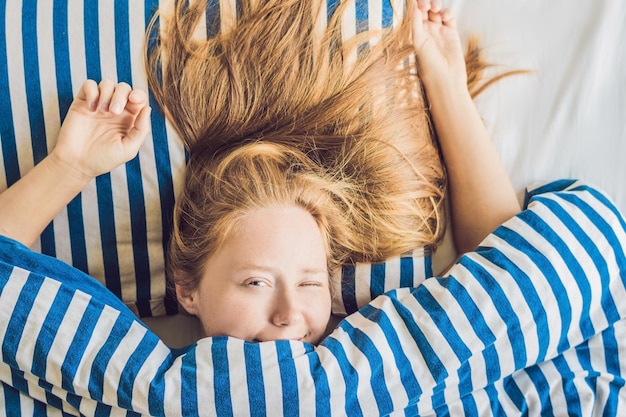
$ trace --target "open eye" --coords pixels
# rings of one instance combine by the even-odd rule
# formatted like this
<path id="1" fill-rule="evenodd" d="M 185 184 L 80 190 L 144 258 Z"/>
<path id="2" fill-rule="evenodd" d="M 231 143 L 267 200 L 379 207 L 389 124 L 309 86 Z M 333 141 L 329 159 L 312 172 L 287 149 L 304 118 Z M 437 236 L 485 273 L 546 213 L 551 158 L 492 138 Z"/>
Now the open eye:
<path id="1" fill-rule="evenodd" d="M 246 287 L 247 286 L 254 287 L 261 287 L 269 285 L 267 283 L 267 282 L 261 279 L 253 278 L 250 279 L 245 282 Z"/>

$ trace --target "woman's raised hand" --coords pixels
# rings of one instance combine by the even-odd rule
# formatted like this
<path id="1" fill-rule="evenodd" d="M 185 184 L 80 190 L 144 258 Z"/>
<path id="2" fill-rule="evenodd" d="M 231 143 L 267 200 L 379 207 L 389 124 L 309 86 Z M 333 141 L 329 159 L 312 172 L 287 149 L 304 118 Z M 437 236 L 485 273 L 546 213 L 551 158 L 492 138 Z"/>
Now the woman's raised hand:
<path id="1" fill-rule="evenodd" d="M 464 56 L 456 23 L 456 17 L 451 9 L 442 9 L 440 0 L 413 0 L 410 10 L 412 21 L 412 39 L 418 64 L 419 74 L 427 89 L 431 86 L 439 88 L 439 83 L 448 84 L 452 83 L 466 89 L 467 77 Z"/>
<path id="2" fill-rule="evenodd" d="M 60 129 L 58 142 L 51 154 L 61 164 L 70 169 L 80 178 L 88 180 L 105 173 L 130 160 L 136 156 L 141 145 L 150 132 L 150 109 L 147 95 L 144 91 L 132 88 L 126 83 L 115 83 L 106 79 L 98 84 L 92 80 L 87 80 L 82 86 L 75 98 Z"/>

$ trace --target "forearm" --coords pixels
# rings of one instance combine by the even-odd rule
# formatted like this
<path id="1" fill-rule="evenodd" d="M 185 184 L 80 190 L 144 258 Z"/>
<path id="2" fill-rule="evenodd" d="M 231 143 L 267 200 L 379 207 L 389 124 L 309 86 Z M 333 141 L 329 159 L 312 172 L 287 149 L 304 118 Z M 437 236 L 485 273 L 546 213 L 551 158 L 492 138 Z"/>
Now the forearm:
<path id="1" fill-rule="evenodd" d="M 467 89 L 463 86 L 456 87 L 450 84 L 441 83 L 427 89 L 433 121 L 447 170 L 453 234 L 457 250 L 462 253 L 474 249 L 482 239 L 502 223 L 520 211 L 519 203 L 514 189 L 487 132 Z"/>
<path id="2" fill-rule="evenodd" d="M 76 174 L 71 167 L 67 167 L 55 160 L 54 156 L 48 156 L 8 189 L 0 194 L 0 234 L 9 237 L 22 243 L 27 246 L 32 246 L 49 223 L 87 184 L 90 180 Z"/>

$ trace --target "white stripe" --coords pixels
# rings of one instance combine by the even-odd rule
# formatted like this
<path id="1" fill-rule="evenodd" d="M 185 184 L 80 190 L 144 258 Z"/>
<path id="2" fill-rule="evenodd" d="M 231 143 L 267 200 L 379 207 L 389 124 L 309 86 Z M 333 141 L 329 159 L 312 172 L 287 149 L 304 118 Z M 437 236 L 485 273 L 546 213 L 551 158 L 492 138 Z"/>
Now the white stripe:
<path id="1" fill-rule="evenodd" d="M 567 404 L 567 398 L 566 400 L 563 384 L 563 377 L 554 365 L 553 361 L 541 363 L 539 367 L 546 379 L 546 382 L 550 385 L 550 389 L 545 394 L 549 394 L 549 400 L 553 409 L 553 415 L 558 416 L 564 416 L 568 415 Z"/>
<path id="2" fill-rule="evenodd" d="M 319 346 L 316 351 L 318 355 L 321 364 L 326 374 L 329 386 L 330 396 L 330 407 L 332 415 L 340 415 L 345 412 L 346 386 L 337 358 L 326 348 L 323 346 Z"/>
<path id="3" fill-rule="evenodd" d="M 292 351 L 292 356 L 296 371 L 298 387 L 299 410 L 301 414 L 305 412 L 311 412 L 316 409 L 315 396 L 315 381 L 313 381 L 310 370 L 310 364 L 303 344 L 299 342 L 290 342 L 290 347 Z"/>
<path id="4" fill-rule="evenodd" d="M 22 38 L 22 0 L 14 0 L 5 3 L 6 10 L 7 58 L 8 81 L 10 86 L 10 97 L 13 121 L 20 173 L 23 177 L 34 165 L 34 158 L 31 143 L 31 135 L 27 100 L 26 95 L 23 43 Z"/>
<path id="5" fill-rule="evenodd" d="M 91 373 L 91 369 L 96 356 L 103 347 L 112 331 L 119 316 L 119 312 L 108 306 L 104 306 L 99 319 L 94 327 L 92 336 L 89 341 L 81 358 L 78 370 L 74 380 L 74 385 L 80 387 L 87 387 L 92 377 Z M 88 396 L 88 391 L 86 391 L 84 396 Z M 105 380 L 109 377 L 106 375 Z M 105 389 L 108 384 L 105 384 Z"/>
<path id="6" fill-rule="evenodd" d="M 416 287 L 422 283 L 425 279 L 431 277 L 426 275 L 426 262 L 427 258 L 431 258 L 432 254 L 425 254 L 425 249 L 417 249 L 412 252 L 413 268 L 413 286 Z"/>
<path id="7" fill-rule="evenodd" d="M 247 382 L 246 369 L 243 359 L 245 357 L 243 347 L 245 342 L 237 339 L 229 338 L 227 344 L 228 348 L 227 353 L 229 369 L 229 374 L 232 409 L 233 415 L 250 415 L 251 411 L 249 407 L 248 388 Z"/>
<path id="8" fill-rule="evenodd" d="M 392 409 L 400 409 L 405 407 L 408 401 L 408 396 L 405 388 L 400 378 L 400 372 L 396 365 L 394 352 L 390 348 L 389 344 L 383 331 L 378 325 L 372 325 L 371 321 L 360 314 L 356 314 L 349 317 L 350 322 L 356 329 L 367 329 L 367 335 L 375 346 L 385 363 L 383 370 L 384 379 L 387 384 L 387 391 L 392 401 L 393 405 Z"/>
<path id="9" fill-rule="evenodd" d="M 546 307 L 553 306 L 556 308 L 546 308 L 546 320 L 551 324 L 551 328 L 555 329 L 561 329 L 562 325 L 562 320 L 557 305 L 557 301 L 553 291 L 542 272 L 533 261 L 529 258 L 528 254 L 512 246 L 508 242 L 490 234 L 483 244 L 497 248 L 506 255 L 508 259 L 530 277 L 531 284 L 535 289 L 538 297 L 541 301 L 541 305 Z M 522 234 L 536 247 L 540 248 L 549 246 L 543 238 L 543 237 L 537 234 L 531 235 L 524 223 L 517 218 L 513 218 L 506 224 L 518 232 L 525 227 L 527 232 Z M 525 338 L 525 347 L 528 363 L 533 363 L 537 358 L 537 336 L 524 334 Z M 549 352 L 555 352 L 559 340 L 560 330 L 558 335 L 552 335 L 547 347 Z M 516 290 L 513 294 L 508 294 L 506 298 L 510 301 L 516 300 L 512 297 L 520 293 Z M 525 302 L 525 299 L 518 299 L 519 303 Z M 529 309 L 532 311 L 537 307 L 529 306 Z M 477 299 L 478 305 L 482 305 L 481 300 Z M 486 317 L 493 313 L 482 314 Z M 579 329 L 573 330 L 579 333 Z M 475 258 L 476 254 L 471 256 Z M 485 297 L 489 296 L 485 293 Z"/>
<path id="10" fill-rule="evenodd" d="M 137 373 L 133 386 L 132 393 L 132 404 L 134 409 L 147 411 L 149 406 L 149 392 L 150 386 L 145 381 L 153 381 L 162 363 L 169 359 L 171 352 L 169 348 L 162 343 L 157 344 L 146 358 L 141 368 Z M 211 390 L 207 390 L 206 398 L 209 398 L 209 391 L 212 394 Z M 197 369 L 208 369 L 202 367 L 198 364 Z"/>
<path id="11" fill-rule="evenodd" d="M 356 302 L 359 309 L 371 301 L 371 264 L 358 263 L 355 267 L 354 276 L 354 285 Z"/>
<path id="12" fill-rule="evenodd" d="M 396 257 L 388 260 L 385 263 L 385 275 L 383 280 L 384 286 L 384 291 L 386 292 L 400 287 L 401 269 L 401 265 L 400 258 Z"/>
<path id="13" fill-rule="evenodd" d="M 121 375 L 130 358 L 139 346 L 147 330 L 141 325 L 134 321 L 129 330 L 125 336 L 121 338 L 113 356 L 108 363 L 104 374 L 105 378 L 103 389 L 103 402 L 109 404 L 117 404 L 117 388 L 119 384 Z M 106 315 L 111 313 L 104 309 L 101 316 L 101 320 L 106 319 Z M 169 397 L 171 402 L 177 397 Z"/>
<path id="14" fill-rule="evenodd" d="M 196 377 L 197 387 L 205 387 L 202 391 L 202 405 L 199 400 L 199 408 L 198 412 L 200 417 L 208 417 L 217 415 L 214 381 L 214 366 L 211 353 L 212 338 L 206 338 L 198 341 L 196 348 Z"/>
<path id="15" fill-rule="evenodd" d="M 182 357 L 180 357 L 166 370 L 164 378 L 165 382 L 164 385 L 164 415 L 174 415 L 172 416 L 182 415 L 182 400 L 181 390 L 182 392 L 181 381 Z M 146 409 L 146 415 L 147 413 L 147 407 Z"/>
<path id="16" fill-rule="evenodd" d="M 503 379 L 500 379 L 494 383 L 493 387 L 496 392 L 496 398 L 501 406 L 504 415 L 520 415 L 520 410 L 515 404 L 509 396 L 507 392 L 504 388 Z"/>
<path id="17" fill-rule="evenodd" d="M 150 273 L 150 290 L 151 298 L 163 298 L 166 292 L 166 281 L 164 275 L 165 264 L 162 240 L 163 238 L 161 206 L 155 152 L 166 153 L 161 149 L 155 150 L 151 133 L 145 140 L 139 152 L 142 180 L 142 186 L 144 195 L 145 221 L 147 226 L 146 235 L 148 258 Z M 129 2 L 129 20 L 130 52 L 133 86 L 148 92 L 144 54 L 144 45 L 145 31 L 144 26 L 135 22 L 144 22 L 145 18 L 144 5 L 142 1 Z M 134 275 L 126 276 L 122 275 L 122 281 L 134 278 Z M 162 174 L 171 174 L 164 171 Z"/>
<path id="18" fill-rule="evenodd" d="M 24 325 L 22 337 L 19 344 L 16 357 L 16 362 L 24 364 L 28 363 L 31 364 L 38 358 L 33 357 L 36 345 L 37 337 L 41 330 L 42 325 L 49 312 L 51 307 L 58 292 L 60 285 L 57 281 L 46 279 L 43 283 L 38 293 L 34 303 L 30 307 L 30 311 L 27 319 Z"/>
<path id="19" fill-rule="evenodd" d="M 283 411 L 282 396 L 278 394 L 283 391 L 280 369 L 278 365 L 278 357 L 275 343 L 261 343 L 259 345 L 261 361 L 263 373 L 263 380 L 265 391 L 266 415 L 271 416 L 278 416 L 283 415 Z"/>
<path id="20" fill-rule="evenodd" d="M 91 296 L 77 291 L 74 294 L 56 334 L 53 342 L 46 358 L 46 371 L 45 380 L 54 385 L 61 387 L 62 383 L 60 370 L 66 357 L 69 347 L 74 339 L 81 320 L 87 306 L 91 300 Z"/>
<path id="21" fill-rule="evenodd" d="M 123 165 L 111 171 L 110 175 L 112 188 L 115 225 L 115 233 L 117 240 L 120 277 L 135 276 L 130 215 L 129 192 L 125 166 Z M 99 14 L 100 60 L 102 78 L 117 81 L 116 48 L 115 19 L 115 8 L 113 2 L 99 2 L 98 7 Z M 134 280 L 121 280 L 122 285 L 121 292 L 121 298 L 126 301 L 136 301 L 136 288 Z"/>
<path id="22" fill-rule="evenodd" d="M 620 276 L 618 261 L 615 252 L 618 249 L 613 247 L 604 234 L 577 206 L 572 206 L 568 211 L 588 237 L 596 246 L 605 261 L 610 274 L 615 277 Z M 591 306 L 593 307 L 590 316 L 595 327 L 605 328 L 607 324 L 606 315 L 600 304 L 602 291 L 606 290 L 595 269 L 594 265 L 590 263 L 586 277 L 589 281 L 593 294 Z M 626 243 L 624 232 L 613 212 L 585 191 L 580 196 L 596 210 L 598 215 L 607 221 L 619 239 Z M 612 279 L 609 286 L 609 290 L 618 310 L 622 315 L 626 314 L 626 306 L 618 301 L 626 298 L 626 292 L 623 283 L 618 279 Z M 558 202 L 558 196 L 548 196 Z"/>

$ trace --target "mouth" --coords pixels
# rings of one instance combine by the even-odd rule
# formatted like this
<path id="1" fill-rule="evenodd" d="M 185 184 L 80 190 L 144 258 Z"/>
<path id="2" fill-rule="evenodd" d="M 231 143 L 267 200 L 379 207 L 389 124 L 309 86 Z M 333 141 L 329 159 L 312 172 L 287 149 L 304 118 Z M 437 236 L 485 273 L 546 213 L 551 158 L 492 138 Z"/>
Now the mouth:
<path id="1" fill-rule="evenodd" d="M 252 339 L 252 342 L 255 343 L 260 343 L 269 341 L 286 340 L 300 342 L 304 342 L 306 337 L 306 335 L 301 337 L 295 338 L 282 338 L 270 339 L 264 340 L 257 338 Z"/>

